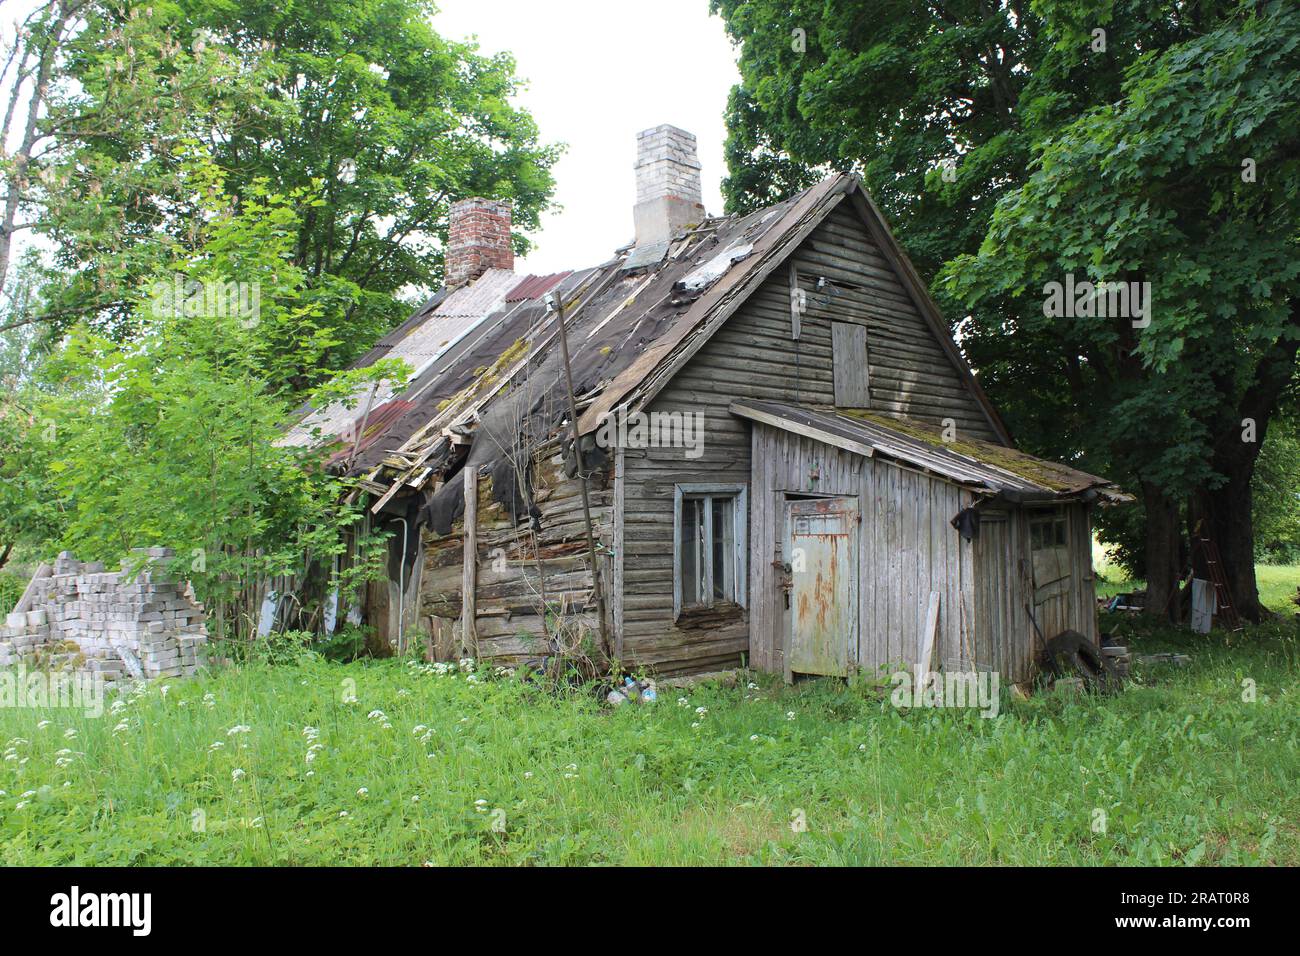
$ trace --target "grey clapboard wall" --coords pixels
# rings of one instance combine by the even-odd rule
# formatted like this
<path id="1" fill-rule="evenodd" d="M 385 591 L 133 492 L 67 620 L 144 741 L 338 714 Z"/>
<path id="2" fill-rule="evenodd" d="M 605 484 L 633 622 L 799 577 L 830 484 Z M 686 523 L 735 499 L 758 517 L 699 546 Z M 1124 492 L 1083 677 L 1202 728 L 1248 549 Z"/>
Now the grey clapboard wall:
<path id="1" fill-rule="evenodd" d="M 779 429 L 757 424 L 754 431 L 755 488 L 750 523 L 756 546 L 763 549 L 751 563 L 751 645 L 755 666 L 782 672 L 789 621 L 773 561 L 789 561 L 784 552 L 786 495 L 844 495 L 857 497 L 862 517 L 858 537 L 859 597 L 858 647 L 849 656 L 860 668 L 874 674 L 917 663 L 930 591 L 940 593 L 938 628 L 931 661 L 937 667 L 947 662 L 974 660 L 974 599 L 973 550 L 948 523 L 951 517 L 971 503 L 971 493 L 946 481 L 881 459 L 867 458 Z"/>

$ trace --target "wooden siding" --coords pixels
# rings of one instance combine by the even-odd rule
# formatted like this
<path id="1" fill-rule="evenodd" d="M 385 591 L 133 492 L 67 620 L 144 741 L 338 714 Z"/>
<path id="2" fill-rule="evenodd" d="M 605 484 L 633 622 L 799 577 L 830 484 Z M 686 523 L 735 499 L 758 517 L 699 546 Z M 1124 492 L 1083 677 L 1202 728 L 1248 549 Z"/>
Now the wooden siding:
<path id="1" fill-rule="evenodd" d="M 614 544 L 622 564 L 623 593 L 615 640 L 628 664 L 649 666 L 665 673 L 733 667 L 750 648 L 750 622 L 759 611 L 753 604 L 720 618 L 684 622 L 673 620 L 673 490 L 675 482 L 748 483 L 751 472 L 750 426 L 729 413 L 729 402 L 744 398 L 832 406 L 835 402 L 831 322 L 857 323 L 867 329 L 869 407 L 877 411 L 905 415 L 938 425 L 952 417 L 960 434 L 997 441 L 984 412 L 914 306 L 904 288 L 852 207 L 840 206 L 794 251 L 791 260 L 807 299 L 799 341 L 792 341 L 790 272 L 777 269 L 658 394 L 645 412 L 704 413 L 703 455 L 691 459 L 681 447 L 624 450 L 621 534 Z M 909 528 L 931 519 L 944 525 L 955 513 L 945 492 L 932 516 L 928 503 L 912 502 Z M 757 567 L 771 561 L 772 541 L 758 539 L 750 517 L 751 587 Z M 819 275 L 836 283 L 834 296 L 815 287 Z M 755 650 L 755 666 L 773 667 L 770 656 L 761 660 Z M 880 627 L 892 626 L 882 601 Z M 759 505 L 751 488 L 750 516 Z M 936 647 L 936 661 L 949 651 Z M 890 652 L 889 644 L 870 651 Z"/>
<path id="2" fill-rule="evenodd" d="M 750 528 L 755 546 L 751 563 L 751 648 L 755 667 L 782 673 L 790 623 L 774 562 L 790 561 L 782 552 L 786 537 L 784 525 L 786 495 L 854 495 L 860 503 L 858 612 L 859 636 L 853 659 L 858 668 L 874 673 L 889 673 L 900 665 L 916 665 L 931 591 L 940 593 L 938 629 L 931 661 L 935 666 L 971 661 L 974 651 L 973 621 L 974 603 L 972 547 L 948 524 L 952 516 L 972 502 L 970 493 L 946 481 L 887 462 L 843 451 L 783 430 L 757 424 L 752 442 L 755 465 Z"/>
<path id="3" fill-rule="evenodd" d="M 592 596 L 592 576 L 587 551 L 579 483 L 565 474 L 558 440 L 539 449 L 534 461 L 534 498 L 541 515 L 535 536 L 528 521 L 518 525 L 491 496 L 491 481 L 487 476 L 479 478 L 475 626 L 467 639 L 462 616 L 464 521 L 443 537 L 424 529 L 424 563 L 420 587 L 420 613 L 438 660 L 470 655 L 510 666 L 553 654 L 541 599 L 544 584 L 548 606 L 570 626 L 583 628 L 594 651 L 599 643 L 598 619 Z M 613 485 L 608 474 L 598 476 L 589 487 L 593 521 L 603 555 L 611 554 Z M 606 587 L 613 576 L 612 561 L 607 556 L 600 567 Z"/>
<path id="4" fill-rule="evenodd" d="M 1004 681 L 1024 682 L 1032 677 L 1041 647 L 1027 608 L 1033 606 L 1032 555 L 1029 538 L 1029 523 L 1034 511 L 1031 507 L 983 510 L 975 551 L 976 593 L 976 657 L 978 664 L 998 670 Z M 1099 637 L 1096 615 L 1095 585 L 1092 567 L 1091 521 L 1087 506 L 1073 502 L 1064 506 L 1069 531 L 1068 554 L 1071 563 L 1063 607 L 1053 621 L 1037 620 L 1046 640 L 1065 628 L 1075 629 L 1097 644 Z"/>

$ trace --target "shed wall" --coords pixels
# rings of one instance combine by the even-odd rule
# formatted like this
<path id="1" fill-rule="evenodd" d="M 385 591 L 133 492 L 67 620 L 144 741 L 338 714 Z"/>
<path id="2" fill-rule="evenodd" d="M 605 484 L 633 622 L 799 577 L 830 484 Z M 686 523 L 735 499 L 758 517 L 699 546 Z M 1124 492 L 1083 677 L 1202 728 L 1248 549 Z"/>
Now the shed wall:
<path id="1" fill-rule="evenodd" d="M 973 500 L 969 492 L 944 480 L 877 459 L 862 457 L 780 429 L 756 424 L 753 437 L 754 489 L 751 495 L 751 532 L 755 547 L 751 564 L 751 647 L 755 667 L 782 672 L 790 623 L 775 562 L 786 562 L 784 517 L 786 495 L 850 495 L 858 498 L 862 518 L 859 537 L 859 636 L 855 659 L 858 667 L 874 674 L 917 663 L 931 590 L 940 593 L 938 626 L 931 660 L 933 667 L 972 660 L 974 652 L 974 600 L 973 549 L 948 522 Z"/>

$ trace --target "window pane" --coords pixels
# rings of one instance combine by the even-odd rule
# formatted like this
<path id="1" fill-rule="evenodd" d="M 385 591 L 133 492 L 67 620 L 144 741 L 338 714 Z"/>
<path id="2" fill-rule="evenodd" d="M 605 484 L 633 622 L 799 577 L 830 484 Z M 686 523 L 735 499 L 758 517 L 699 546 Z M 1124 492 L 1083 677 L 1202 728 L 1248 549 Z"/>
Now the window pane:
<path id="1" fill-rule="evenodd" d="M 734 498 L 712 498 L 711 505 L 713 528 L 713 600 L 735 601 L 735 569 L 734 512 Z"/>
<path id="2" fill-rule="evenodd" d="M 682 607 L 694 605 L 701 603 L 701 591 L 700 582 L 702 570 L 699 554 L 702 547 L 703 533 L 704 529 L 700 520 L 701 502 L 695 499 L 687 499 L 682 502 L 681 540 L 679 544 L 681 559 L 681 583 Z"/>

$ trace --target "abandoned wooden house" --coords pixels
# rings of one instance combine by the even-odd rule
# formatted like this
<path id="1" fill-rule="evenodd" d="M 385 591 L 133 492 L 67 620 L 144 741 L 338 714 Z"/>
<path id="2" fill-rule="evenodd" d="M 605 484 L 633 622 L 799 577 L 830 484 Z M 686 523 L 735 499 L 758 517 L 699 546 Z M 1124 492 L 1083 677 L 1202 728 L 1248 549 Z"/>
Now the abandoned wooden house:
<path id="1" fill-rule="evenodd" d="M 669 675 L 749 664 L 778 673 L 835 675 L 929 661 L 933 668 L 992 669 L 1013 682 L 1031 677 L 1038 638 L 1072 628 L 1097 641 L 1091 558 L 1090 508 L 1119 496 L 1106 480 L 1017 452 L 914 270 L 856 176 L 836 175 L 784 202 L 744 216 L 708 217 L 702 208 L 694 137 L 669 125 L 639 134 L 634 241 L 597 267 L 543 276 L 514 275 L 508 204 L 475 197 L 454 205 L 444 288 L 360 361 L 404 358 L 412 378 L 305 416 L 285 440 L 329 448 L 332 467 L 359 477 L 373 522 L 393 528 L 389 581 L 371 587 L 350 609 L 391 645 L 417 633 L 440 659 L 468 655 L 515 665 L 573 652 L 575 633 L 592 655 Z"/>

